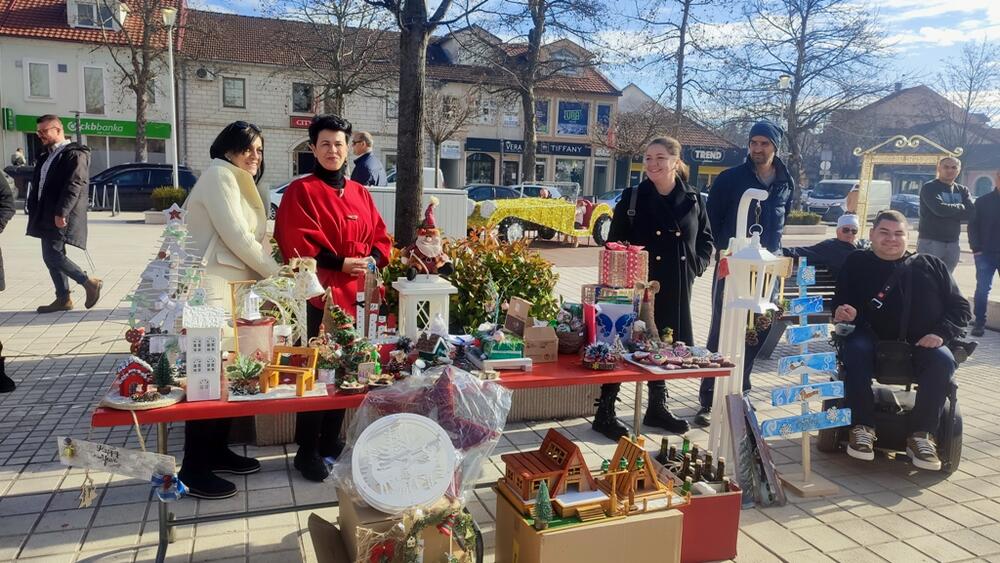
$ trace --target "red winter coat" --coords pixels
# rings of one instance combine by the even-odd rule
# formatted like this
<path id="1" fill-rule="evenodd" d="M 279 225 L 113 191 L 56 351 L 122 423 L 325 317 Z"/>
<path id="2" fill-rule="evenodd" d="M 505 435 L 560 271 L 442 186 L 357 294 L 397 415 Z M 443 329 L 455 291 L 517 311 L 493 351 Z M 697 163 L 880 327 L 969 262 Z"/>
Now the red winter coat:
<path id="1" fill-rule="evenodd" d="M 346 180 L 344 190 L 335 190 L 313 174 L 292 182 L 285 191 L 276 215 L 275 238 L 286 261 L 296 257 L 316 257 L 324 248 L 343 258 L 360 258 L 376 256 L 380 268 L 387 264 L 391 249 L 391 242 L 384 222 L 369 192 L 357 182 Z M 320 267 L 317 275 L 323 286 L 331 288 L 335 303 L 350 315 L 354 315 L 359 278 L 342 272 Z M 323 309 L 323 297 L 310 299 L 311 305 Z"/>

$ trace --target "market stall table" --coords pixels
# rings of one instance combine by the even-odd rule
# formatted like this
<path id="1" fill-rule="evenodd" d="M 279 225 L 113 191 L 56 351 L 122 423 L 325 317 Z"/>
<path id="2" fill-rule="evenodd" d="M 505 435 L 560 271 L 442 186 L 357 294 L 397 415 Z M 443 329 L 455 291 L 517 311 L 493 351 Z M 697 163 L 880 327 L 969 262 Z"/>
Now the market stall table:
<path id="1" fill-rule="evenodd" d="M 233 402 L 221 401 L 183 402 L 164 408 L 141 411 L 127 411 L 98 407 L 92 416 L 92 427 L 133 426 L 133 412 L 139 424 L 157 424 L 157 452 L 167 455 L 167 424 L 171 422 L 325 410 L 357 408 L 363 402 L 364 394 L 342 394 L 330 384 L 327 396 Z M 498 382 L 511 390 L 522 389 L 632 382 L 636 383 L 634 428 L 641 429 L 641 415 L 642 383 L 651 380 L 663 380 L 729 376 L 732 368 L 676 370 L 661 374 L 650 373 L 636 366 L 624 364 L 618 369 L 607 371 L 593 371 L 582 366 L 576 355 L 560 355 L 557 362 L 536 364 L 530 372 L 502 372 Z M 156 561 L 161 563 L 165 559 L 167 545 L 172 539 L 172 528 L 178 526 L 295 511 L 314 510 L 338 505 L 336 501 L 229 513 L 198 516 L 175 519 L 165 503 L 161 502 L 158 507 L 159 541 Z"/>

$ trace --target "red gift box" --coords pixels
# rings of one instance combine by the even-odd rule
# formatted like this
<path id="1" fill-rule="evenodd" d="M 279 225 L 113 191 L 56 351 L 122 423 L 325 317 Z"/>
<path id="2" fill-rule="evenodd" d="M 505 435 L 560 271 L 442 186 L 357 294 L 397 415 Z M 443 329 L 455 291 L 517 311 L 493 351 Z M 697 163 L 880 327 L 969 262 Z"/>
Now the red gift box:
<path id="1" fill-rule="evenodd" d="M 640 246 L 617 243 L 609 243 L 599 252 L 599 283 L 606 286 L 621 288 L 633 288 L 636 282 L 646 282 L 648 278 L 648 253 Z"/>

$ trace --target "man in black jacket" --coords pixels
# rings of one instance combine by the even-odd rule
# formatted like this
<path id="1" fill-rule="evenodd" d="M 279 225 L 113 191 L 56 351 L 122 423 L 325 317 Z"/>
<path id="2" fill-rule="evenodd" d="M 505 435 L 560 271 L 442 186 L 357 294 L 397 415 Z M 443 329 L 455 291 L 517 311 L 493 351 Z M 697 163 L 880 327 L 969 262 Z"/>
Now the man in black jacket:
<path id="1" fill-rule="evenodd" d="M 103 281 L 89 276 L 66 255 L 66 244 L 85 250 L 87 238 L 87 215 L 90 154 L 89 148 L 65 139 L 62 123 L 57 115 L 45 115 L 37 118 L 36 133 L 46 150 L 37 159 L 31 190 L 26 199 L 28 218 L 27 235 L 41 239 L 42 255 L 55 287 L 56 298 L 51 304 L 37 307 L 38 314 L 72 310 L 73 306 L 68 280 L 72 279 L 84 287 L 86 294 L 85 306 L 88 310 L 97 304 Z"/>
<path id="2" fill-rule="evenodd" d="M 937 163 L 937 178 L 924 184 L 920 191 L 920 221 L 918 225 L 918 235 L 917 252 L 936 256 L 944 261 L 950 272 L 954 272 L 960 258 L 959 238 L 962 219 L 971 219 L 974 209 L 968 188 L 959 184 L 955 181 L 961 170 L 961 162 L 955 157 L 944 157 Z"/>
<path id="3" fill-rule="evenodd" d="M 3 174 L 0 174 L 0 233 L 2 233 L 10 220 L 15 214 L 15 207 L 13 186 L 8 185 L 7 181 Z M 6 374 L 5 367 L 5 359 L 2 355 L 3 344 L 0 341 L 0 393 L 6 393 L 13 392 L 16 387 L 15 382 Z M 5 290 L 5 278 L 2 254 L 0 252 L 0 291 Z"/>
<path id="4" fill-rule="evenodd" d="M 846 338 L 840 355 L 845 369 L 845 406 L 851 409 L 852 419 L 848 454 L 856 459 L 873 460 L 876 437 L 874 422 L 874 400 L 871 386 L 874 375 L 876 345 L 880 341 L 899 340 L 902 333 L 912 346 L 912 372 L 918 388 L 914 407 L 909 416 L 911 434 L 907 440 L 907 453 L 915 467 L 939 471 L 941 463 L 937 455 L 935 437 L 956 362 L 947 344 L 962 335 L 971 317 L 969 303 L 959 290 L 947 267 L 939 258 L 929 255 L 907 253 L 908 229 L 905 217 L 897 211 L 884 211 L 877 216 L 870 232 L 872 250 L 855 252 L 846 261 L 839 277 L 832 305 L 835 323 L 855 323 L 856 329 Z"/>
<path id="5" fill-rule="evenodd" d="M 387 186 L 387 175 L 382 164 L 372 152 L 373 148 L 373 137 L 366 131 L 359 131 L 353 134 L 352 143 L 353 154 L 357 157 L 354 161 L 354 168 L 351 174 L 351 180 L 355 181 L 364 186 Z"/>
<path id="6" fill-rule="evenodd" d="M 994 176 L 995 189 L 976 199 L 973 217 L 968 226 L 969 243 L 973 253 L 976 269 L 976 288 L 974 296 L 974 307 L 975 319 L 971 336 L 983 336 L 986 322 L 988 299 L 994 275 L 1000 270 L 1000 170 Z"/>
<path id="7" fill-rule="evenodd" d="M 712 317 L 706 347 L 713 351 L 718 351 L 724 281 L 718 278 L 719 254 L 727 248 L 732 237 L 747 237 L 749 233 L 736 233 L 738 206 L 745 190 L 755 188 L 768 192 L 768 198 L 751 207 L 747 226 L 759 225 L 761 229 L 761 244 L 774 253 L 780 252 L 782 231 L 791 206 L 794 183 L 785 165 L 777 155 L 783 133 L 779 126 L 765 119 L 753 125 L 749 133 L 747 160 L 742 164 L 725 170 L 717 177 L 710 190 L 706 207 L 717 252 L 716 268 L 713 277 Z M 715 378 L 703 378 L 699 392 L 700 409 L 694 419 L 695 425 L 706 426 L 710 424 Z M 760 330 L 756 344 L 747 346 L 744 356 L 743 390 L 750 390 L 750 376 L 756 356 L 767 335 L 767 330 Z"/>
<path id="8" fill-rule="evenodd" d="M 836 278 L 847 257 L 858 249 L 856 239 L 859 228 L 859 222 L 857 216 L 853 214 L 844 214 L 838 220 L 835 238 L 827 239 L 809 247 L 801 247 L 783 248 L 782 253 L 786 256 L 796 258 L 807 258 L 808 264 L 826 266 L 834 278 Z"/>

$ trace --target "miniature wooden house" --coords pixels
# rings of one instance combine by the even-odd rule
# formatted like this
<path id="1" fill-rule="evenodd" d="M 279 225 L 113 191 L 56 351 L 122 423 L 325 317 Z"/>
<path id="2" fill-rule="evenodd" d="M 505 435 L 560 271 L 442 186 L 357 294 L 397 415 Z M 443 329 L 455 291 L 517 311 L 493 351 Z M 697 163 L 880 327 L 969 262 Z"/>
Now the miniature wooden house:
<path id="1" fill-rule="evenodd" d="M 439 335 L 427 332 L 423 332 L 414 346 L 421 359 L 430 362 L 439 357 L 445 357 L 449 355 L 450 351 L 450 347 L 446 339 Z"/>
<path id="2" fill-rule="evenodd" d="M 196 305 L 184 304 L 182 323 L 186 332 L 185 343 L 187 385 L 186 396 L 188 401 L 218 400 L 221 396 L 221 348 L 222 330 L 226 323 L 225 311 L 218 307 L 207 305 Z"/>
<path id="3" fill-rule="evenodd" d="M 649 454 L 643 447 L 642 441 L 633 441 L 627 437 L 621 437 L 611 461 L 612 470 L 621 469 L 624 473 L 619 475 L 613 480 L 608 476 L 602 476 L 598 483 L 598 487 L 605 492 L 611 493 L 612 483 L 614 483 L 616 497 L 622 498 L 627 497 L 640 498 L 651 495 L 660 495 L 666 487 L 659 480 L 652 466 Z M 620 467 L 624 459 L 624 467 Z"/>
<path id="4" fill-rule="evenodd" d="M 529 515 L 533 509 L 533 505 L 542 481 L 546 481 L 557 512 L 564 518 L 583 510 L 580 505 L 596 509 L 607 497 L 598 491 L 598 485 L 587 467 L 583 455 L 578 446 L 554 429 L 549 429 L 538 451 L 505 454 L 500 457 L 506 466 L 505 476 L 501 480 L 499 488 L 502 494 L 524 514 Z M 572 497 L 572 502 L 562 502 Z"/>
<path id="5" fill-rule="evenodd" d="M 129 397 L 136 393 L 145 393 L 148 387 L 150 378 L 152 374 L 152 369 L 146 362 L 135 356 L 130 356 L 126 359 L 122 360 L 115 366 L 116 378 L 113 385 L 118 388 L 119 395 L 125 397 Z"/>

